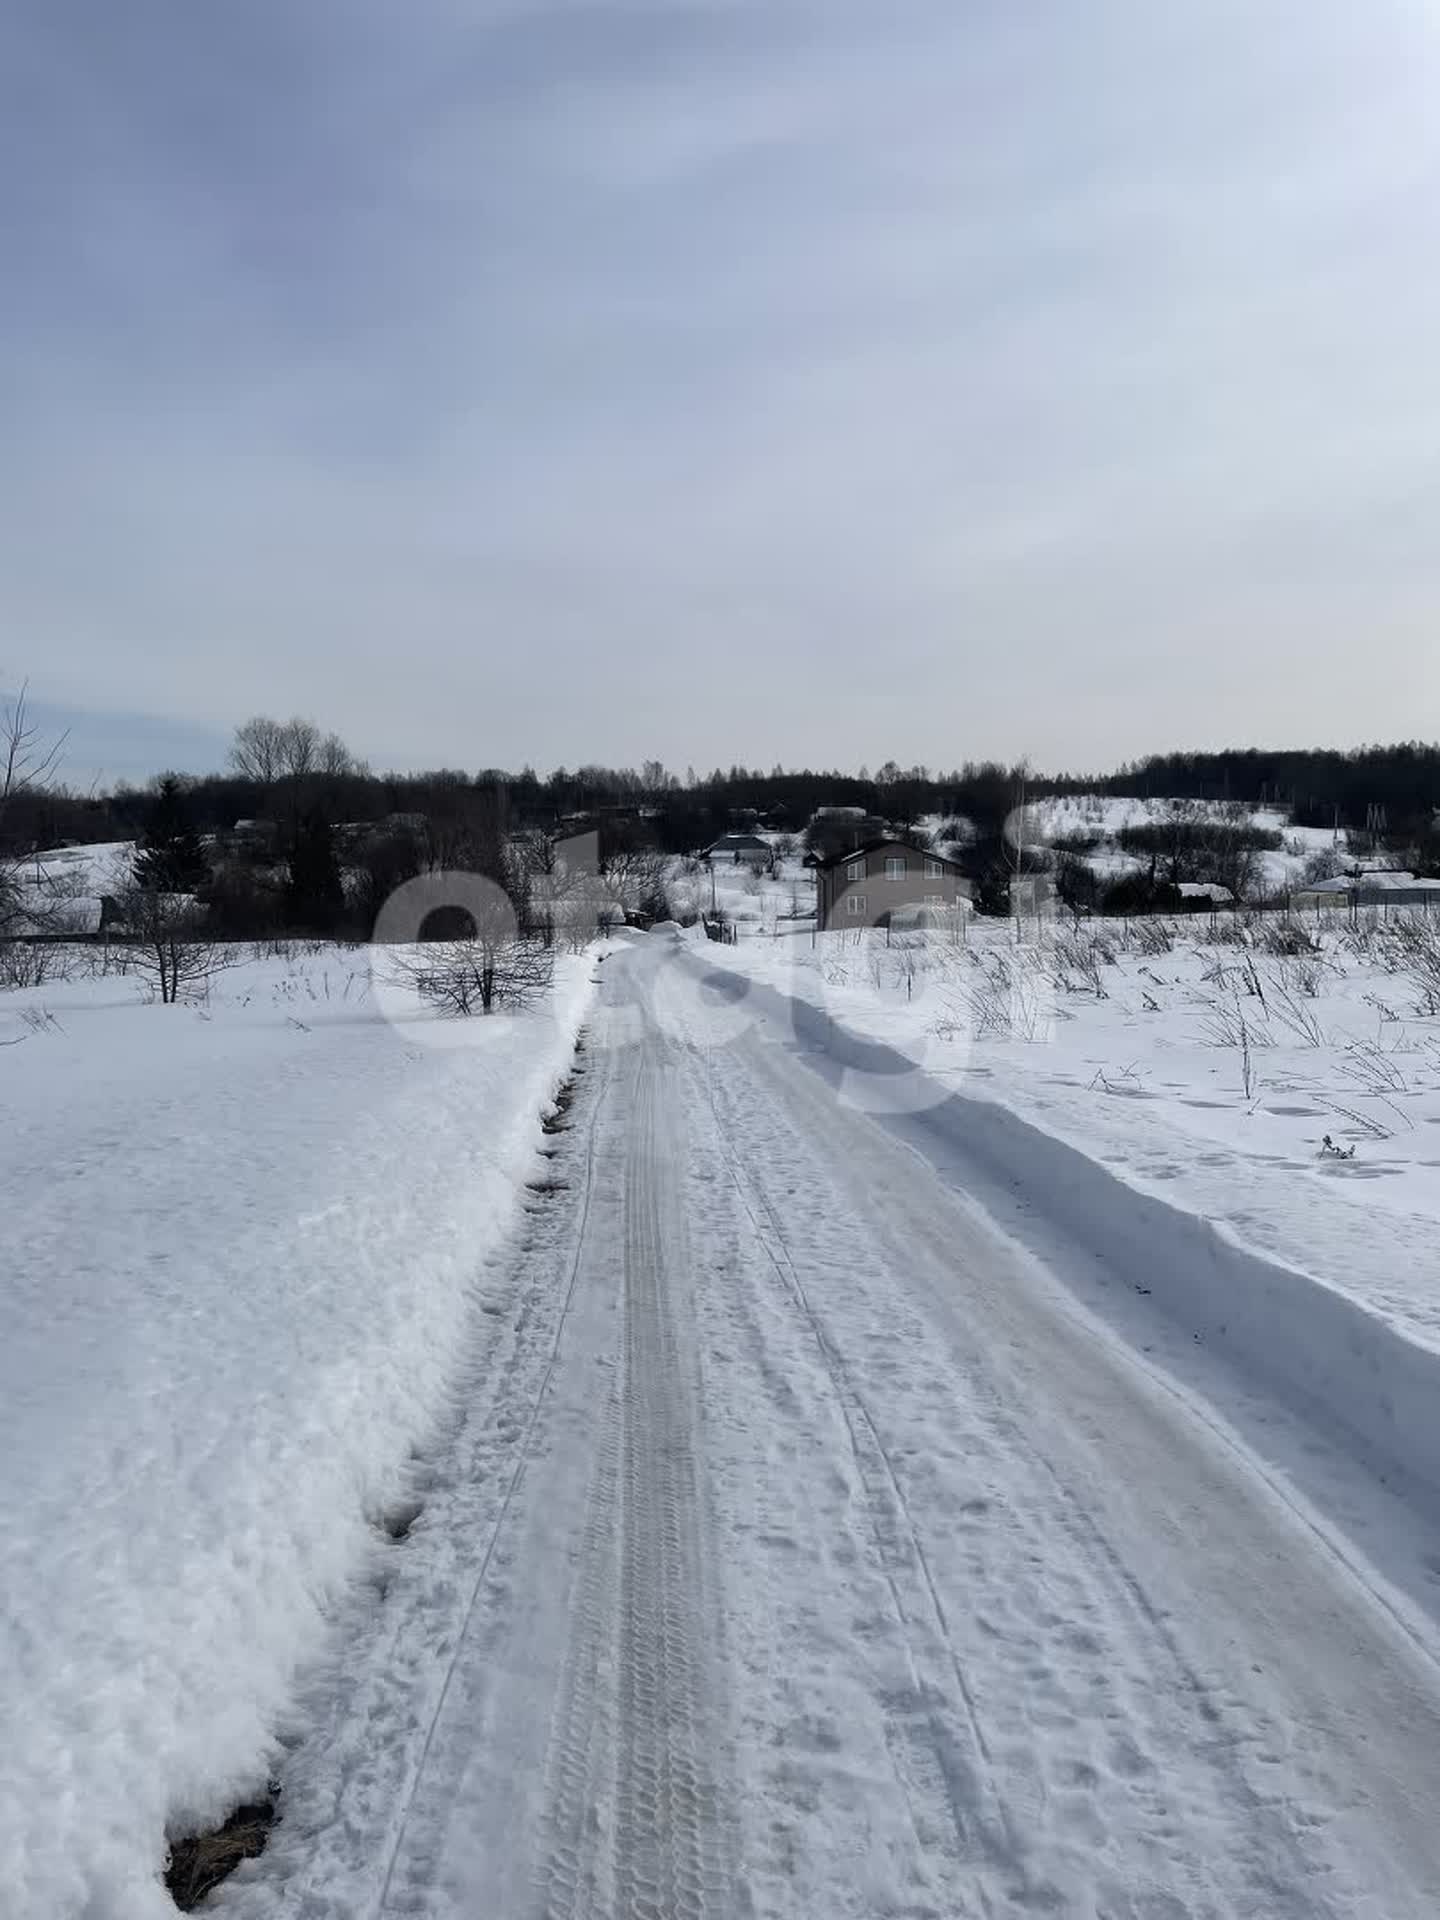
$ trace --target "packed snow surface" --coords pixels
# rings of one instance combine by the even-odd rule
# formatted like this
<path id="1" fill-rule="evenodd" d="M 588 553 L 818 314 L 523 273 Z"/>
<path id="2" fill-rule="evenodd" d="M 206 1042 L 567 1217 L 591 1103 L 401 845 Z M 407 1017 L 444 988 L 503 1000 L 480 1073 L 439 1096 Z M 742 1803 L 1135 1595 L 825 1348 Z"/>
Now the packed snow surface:
<path id="1" fill-rule="evenodd" d="M 244 1920 L 593 1916 L 855 1920 L 901 1914 L 960 1920 L 1432 1920 L 1440 1897 L 1440 1674 L 1435 1659 L 1436 1518 L 1399 1480 L 1384 1485 L 1328 1407 L 1289 1399 L 1275 1376 L 1199 1339 L 1158 1292 L 1168 1270 L 1268 1290 L 1282 1271 L 1114 1179 L 1100 1207 L 1091 1165 L 991 1103 L 924 1087 L 904 1058 L 735 968 L 746 952 L 664 937 L 612 957 L 585 1040 L 587 1070 L 520 1240 L 486 1277 L 495 1337 L 467 1375 L 463 1419 L 425 1462 L 426 1511 L 345 1620 L 345 1656 L 313 1674 L 272 1847 L 221 1891 L 216 1911 Z"/>

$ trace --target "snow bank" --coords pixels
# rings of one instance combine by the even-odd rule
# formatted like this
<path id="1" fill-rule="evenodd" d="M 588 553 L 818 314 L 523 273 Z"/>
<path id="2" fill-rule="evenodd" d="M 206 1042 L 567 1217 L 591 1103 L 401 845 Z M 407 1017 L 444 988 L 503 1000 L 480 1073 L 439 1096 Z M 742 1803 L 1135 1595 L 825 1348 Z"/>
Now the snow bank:
<path id="1" fill-rule="evenodd" d="M 1079 1255 L 1110 1284 L 1140 1291 L 1195 1337 L 1228 1350 L 1249 1374 L 1271 1383 L 1290 1404 L 1346 1428 L 1385 1463 L 1402 1469 L 1440 1493 L 1440 1349 L 1408 1337 L 1356 1300 L 1309 1274 L 1249 1250 L 1211 1222 L 1127 1184 L 1087 1155 L 992 1102 L 956 1097 L 902 1123 L 912 1135 L 930 1134 L 931 1157 L 967 1175 L 967 1187 L 996 1211 L 1013 1211 L 1017 1185 L 1044 1214 L 1044 1251 L 1063 1249 L 1059 1272 Z M 1022 1224 L 1021 1238 L 1041 1238 Z"/>
<path id="2" fill-rule="evenodd" d="M 1233 1115 L 1227 1122 L 1231 1151 L 1217 1167 L 1217 1154 L 1188 1155 L 1142 1084 L 1123 1102 L 1088 1090 L 1081 1107 L 1053 1090 L 1066 1056 L 1061 1047 L 1031 1047 L 1045 1092 L 1037 1094 L 1001 1048 L 972 1047 L 968 1058 L 935 1038 L 935 1003 L 903 1002 L 814 965 L 782 965 L 759 943 L 706 956 L 710 979 L 725 971 L 744 978 L 749 991 L 727 996 L 736 1028 L 754 1017 L 778 1024 L 843 1095 L 873 1110 L 1061 1275 L 1144 1298 L 1206 1346 L 1225 1350 L 1247 1375 L 1322 1425 L 1343 1427 L 1368 1453 L 1440 1490 L 1440 1288 L 1435 1279 L 1433 1216 L 1380 1215 L 1334 1187 L 1355 1163 L 1325 1159 L 1279 1163 L 1262 1131 L 1250 1166 Z M 1194 1199 L 1230 1184 L 1243 1199 L 1232 1220 L 1210 1218 Z M 1173 1077 L 1179 1037 L 1173 1025 L 1153 1039 Z M 1416 1267 L 1414 1298 L 1397 1295 L 1395 1266 Z M 1093 1078 L 1097 1064 L 1093 1030 L 1084 1057 Z"/>
<path id="3" fill-rule="evenodd" d="M 463 1022 L 465 1045 L 433 1045 L 440 1030 L 421 1013 L 395 1026 L 379 1017 L 363 956 L 330 952 L 304 960 L 255 962 L 227 976 L 207 1009 L 139 1005 L 133 982 L 108 978 L 3 997 L 0 1072 L 6 1207 L 0 1217 L 0 1524 L 0 1905 L 13 1920 L 154 1920 L 174 1910 L 159 1884 L 167 1828 L 211 1821 L 264 1781 L 297 1667 L 321 1651 L 328 1606 L 366 1553 L 370 1523 L 401 1490 L 407 1454 L 442 1410 L 462 1344 L 476 1332 L 471 1292 L 482 1258 L 511 1218 L 544 1107 L 563 1076 L 590 991 L 591 959 L 565 958 L 543 1014 Z M 31 1002 L 53 1017 L 30 1032 L 20 1021 Z"/>

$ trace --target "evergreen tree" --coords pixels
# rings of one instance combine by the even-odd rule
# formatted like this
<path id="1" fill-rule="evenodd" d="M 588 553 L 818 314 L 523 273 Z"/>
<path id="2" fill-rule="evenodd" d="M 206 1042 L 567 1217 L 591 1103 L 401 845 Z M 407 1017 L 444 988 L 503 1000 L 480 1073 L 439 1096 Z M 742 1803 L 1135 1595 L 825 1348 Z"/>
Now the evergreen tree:
<path id="1" fill-rule="evenodd" d="M 289 859 L 285 891 L 286 918 L 291 926 L 319 934 L 333 933 L 343 917 L 346 903 L 335 836 L 329 820 L 323 814 L 311 813 L 298 822 Z"/>
<path id="2" fill-rule="evenodd" d="M 173 774 L 162 778 L 137 845 L 132 871 L 136 885 L 146 891 L 185 894 L 195 893 L 209 878 L 209 864 L 201 839 L 189 820 L 185 797 L 179 781 Z"/>

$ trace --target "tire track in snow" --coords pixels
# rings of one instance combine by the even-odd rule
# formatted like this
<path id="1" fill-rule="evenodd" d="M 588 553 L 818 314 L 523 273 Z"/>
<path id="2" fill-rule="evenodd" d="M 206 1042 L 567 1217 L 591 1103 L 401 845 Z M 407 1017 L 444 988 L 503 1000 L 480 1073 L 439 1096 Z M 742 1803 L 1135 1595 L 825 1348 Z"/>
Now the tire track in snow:
<path id="1" fill-rule="evenodd" d="M 541 1912 L 547 1920 L 588 1920 L 607 1911 L 599 1804 L 613 1794 L 613 1719 L 606 1696 L 607 1627 L 618 1611 L 619 1574 L 614 1525 L 619 1506 L 622 1443 L 619 1395 L 612 1392 L 607 1407 L 580 1548 L 582 1565 L 573 1606 L 574 1631 L 554 1720 L 548 1765 L 548 1856 L 543 1864 Z"/>
<path id="2" fill-rule="evenodd" d="M 534 1394 L 509 1477 L 470 1588 L 462 1622 L 449 1651 L 444 1674 L 405 1792 L 376 1907 L 377 1915 L 385 1912 L 404 1862 L 411 1817 L 445 1718 L 455 1680 L 505 1525 L 521 1487 L 545 1401 L 560 1358 L 562 1344 L 581 1269 L 585 1237 L 595 1185 L 595 1129 L 593 1115 L 586 1130 L 586 1148 L 577 1233 L 563 1300 L 546 1362 Z M 417 1864 L 417 1870 L 406 1870 L 402 1876 L 419 1888 L 427 1877 L 428 1865 Z M 585 1029 L 576 1041 L 576 1054 L 584 1051 Z M 450 1777 L 451 1769 L 437 1770 Z"/>
<path id="3" fill-rule="evenodd" d="M 678 1186 L 669 1149 L 676 1117 L 660 1100 L 668 1063 L 661 1047 L 651 1039 L 635 1049 L 624 1182 L 624 1264 L 622 1363 L 609 1403 L 590 1493 L 572 1644 L 552 1737 L 547 1824 L 551 1841 L 541 1894 L 543 1920 L 723 1920 L 738 1910 L 714 1760 L 721 1748 L 706 1643 L 713 1636 L 696 1447 L 698 1396 L 669 1295 L 688 1257 L 675 1209 Z M 611 1816 L 607 1826 L 598 1811 L 608 1799 Z"/>

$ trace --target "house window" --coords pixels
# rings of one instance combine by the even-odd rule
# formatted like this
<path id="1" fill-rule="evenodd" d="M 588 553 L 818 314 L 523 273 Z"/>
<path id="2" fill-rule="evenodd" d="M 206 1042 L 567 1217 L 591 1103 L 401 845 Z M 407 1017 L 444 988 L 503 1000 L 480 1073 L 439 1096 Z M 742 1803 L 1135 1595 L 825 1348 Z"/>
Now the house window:
<path id="1" fill-rule="evenodd" d="M 926 858 L 924 871 L 926 879 L 937 879 L 943 876 L 943 865 L 938 859 Z"/>
<path id="2" fill-rule="evenodd" d="M 908 871 L 907 861 L 904 856 L 892 856 L 886 858 L 885 865 L 886 879 L 894 879 L 903 878 Z"/>
<path id="3" fill-rule="evenodd" d="M 849 862 L 846 869 L 846 879 L 852 881 L 865 878 L 865 864 L 863 859 Z"/>
<path id="4" fill-rule="evenodd" d="M 866 896 L 851 893 L 847 897 L 847 908 L 850 915 L 857 916 L 864 913 L 867 905 Z"/>

